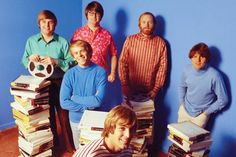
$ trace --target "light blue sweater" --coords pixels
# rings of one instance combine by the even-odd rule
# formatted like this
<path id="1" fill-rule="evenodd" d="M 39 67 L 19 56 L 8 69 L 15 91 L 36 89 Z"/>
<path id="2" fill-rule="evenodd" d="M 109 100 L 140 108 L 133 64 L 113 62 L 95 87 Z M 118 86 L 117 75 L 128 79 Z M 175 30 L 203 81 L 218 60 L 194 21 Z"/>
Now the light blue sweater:
<path id="1" fill-rule="evenodd" d="M 228 102 L 228 98 L 226 88 L 222 77 L 219 72 L 212 67 L 211 67 L 207 65 L 203 69 L 199 70 L 197 70 L 191 65 L 190 65 L 185 68 L 183 73 L 182 76 L 180 85 L 178 90 L 179 92 L 179 96 L 180 104 L 184 104 L 184 106 L 189 115 L 195 117 L 202 113 L 202 112 L 206 112 L 208 115 L 212 113 L 222 109 L 227 103 Z"/>
<path id="2" fill-rule="evenodd" d="M 86 109 L 99 107 L 102 103 L 105 96 L 106 91 L 107 87 L 107 80 L 106 71 L 101 67 L 93 63 L 87 67 L 83 68 L 79 66 L 78 65 L 68 70 L 65 74 L 62 83 L 60 93 L 60 103 L 62 108 L 68 110 L 69 110 L 69 120 L 75 123 L 79 123 L 83 113 Z"/>

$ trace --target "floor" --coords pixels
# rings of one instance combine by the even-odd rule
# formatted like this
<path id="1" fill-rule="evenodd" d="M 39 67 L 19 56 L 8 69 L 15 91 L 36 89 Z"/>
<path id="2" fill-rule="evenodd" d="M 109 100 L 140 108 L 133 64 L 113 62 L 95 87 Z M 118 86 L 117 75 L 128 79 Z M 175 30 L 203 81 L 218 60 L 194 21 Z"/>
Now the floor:
<path id="1" fill-rule="evenodd" d="M 18 132 L 17 127 L 12 127 L 14 128 L 7 129 L 3 131 L 0 131 L 0 157 L 18 157 L 19 154 L 17 140 L 18 136 Z M 56 147 L 56 157 L 71 157 L 72 155 L 72 153 L 65 152 L 63 149 L 63 144 L 62 144 L 58 147 Z M 61 140 L 60 143 L 62 143 Z"/>
<path id="2" fill-rule="evenodd" d="M 18 157 L 19 153 L 18 150 L 18 146 L 17 142 L 18 132 L 17 127 L 13 127 L 2 131 L 0 129 L 0 157 Z M 71 157 L 72 155 L 73 154 L 64 151 L 63 148 L 63 144 L 60 145 L 60 146 L 56 148 L 56 157 Z M 157 153 L 159 154 L 155 157 L 167 157 L 167 155 L 163 153 Z M 58 142 L 62 143 L 61 141 Z M 60 130 L 59 131 L 60 133 Z"/>

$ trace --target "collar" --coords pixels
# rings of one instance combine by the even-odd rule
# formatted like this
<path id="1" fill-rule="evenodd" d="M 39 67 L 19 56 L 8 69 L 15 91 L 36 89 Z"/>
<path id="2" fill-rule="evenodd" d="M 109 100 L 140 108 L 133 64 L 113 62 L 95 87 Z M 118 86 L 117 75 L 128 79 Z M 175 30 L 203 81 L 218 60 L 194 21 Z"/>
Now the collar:
<path id="1" fill-rule="evenodd" d="M 52 40 L 49 42 L 54 41 L 58 41 L 59 37 L 55 32 L 53 35 L 53 36 Z M 40 33 L 38 33 L 37 36 L 37 41 L 39 41 L 43 39 L 43 35 Z"/>
<path id="2" fill-rule="evenodd" d="M 141 39 L 146 40 L 154 38 L 154 35 L 153 34 L 149 36 L 146 36 L 144 35 L 140 32 L 139 31 L 138 35 Z"/>
<path id="3" fill-rule="evenodd" d="M 207 63 L 204 67 L 198 70 L 193 67 L 193 65 L 191 65 L 194 70 L 194 73 L 197 74 L 202 74 L 206 72 L 209 66 Z"/>
<path id="4" fill-rule="evenodd" d="M 85 29 L 88 31 L 90 31 L 94 33 L 95 33 L 95 34 L 100 32 L 102 29 L 102 28 L 99 24 L 96 30 L 94 31 L 96 32 L 94 32 L 90 29 L 88 25 L 85 25 Z"/>

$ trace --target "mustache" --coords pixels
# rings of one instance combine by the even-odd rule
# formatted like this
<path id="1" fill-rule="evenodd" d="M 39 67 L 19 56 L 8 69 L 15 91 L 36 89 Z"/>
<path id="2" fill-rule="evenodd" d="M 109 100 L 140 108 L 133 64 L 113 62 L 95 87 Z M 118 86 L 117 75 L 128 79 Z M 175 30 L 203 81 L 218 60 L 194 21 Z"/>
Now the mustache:
<path id="1" fill-rule="evenodd" d="M 145 29 L 150 29 L 152 28 L 146 27 L 142 28 Z"/>

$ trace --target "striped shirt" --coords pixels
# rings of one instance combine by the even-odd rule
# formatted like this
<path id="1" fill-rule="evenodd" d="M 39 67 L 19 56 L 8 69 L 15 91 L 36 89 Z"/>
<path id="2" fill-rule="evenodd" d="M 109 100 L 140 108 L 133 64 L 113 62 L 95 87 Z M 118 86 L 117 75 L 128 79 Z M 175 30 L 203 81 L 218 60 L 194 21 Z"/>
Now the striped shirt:
<path id="1" fill-rule="evenodd" d="M 166 76 L 167 70 L 167 52 L 166 45 L 163 39 L 157 36 L 147 37 L 144 36 L 140 33 L 136 34 L 128 37 L 127 38 L 124 44 L 119 61 L 118 71 L 122 87 L 123 86 L 127 86 L 134 92 L 138 92 L 135 94 L 142 93 L 147 93 L 151 91 L 155 92 L 156 94 L 159 90 L 164 84 Z"/>
<path id="2" fill-rule="evenodd" d="M 114 153 L 110 152 L 107 149 L 104 144 L 104 138 L 99 138 L 101 139 L 95 140 L 89 143 L 83 147 L 79 149 L 74 153 L 73 157 L 130 157 L 132 156 L 132 152 L 131 148 L 125 149 L 118 153 Z"/>

